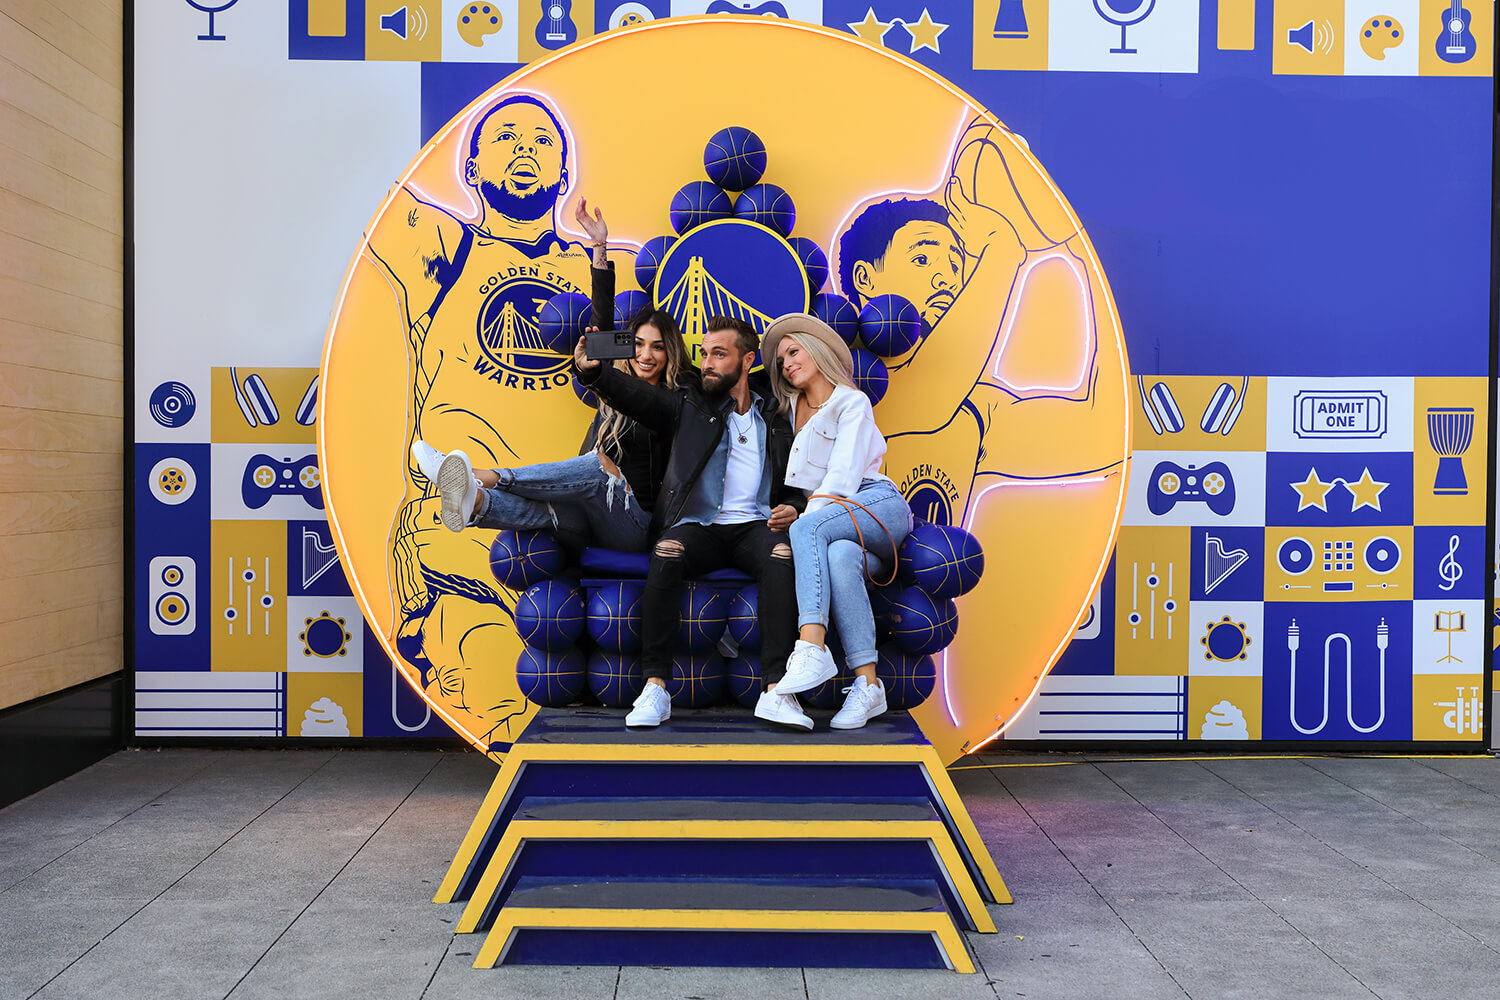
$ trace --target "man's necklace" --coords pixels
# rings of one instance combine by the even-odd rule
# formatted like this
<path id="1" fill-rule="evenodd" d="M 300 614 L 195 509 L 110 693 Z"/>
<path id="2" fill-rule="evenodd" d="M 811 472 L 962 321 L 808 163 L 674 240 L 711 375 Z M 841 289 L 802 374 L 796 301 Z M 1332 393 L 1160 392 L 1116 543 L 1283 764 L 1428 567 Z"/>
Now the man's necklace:
<path id="1" fill-rule="evenodd" d="M 731 412 L 730 415 L 739 443 L 744 444 L 748 443 L 748 435 L 753 426 L 753 416 L 748 416 L 746 423 L 742 426 L 739 422 L 737 413 Z"/>

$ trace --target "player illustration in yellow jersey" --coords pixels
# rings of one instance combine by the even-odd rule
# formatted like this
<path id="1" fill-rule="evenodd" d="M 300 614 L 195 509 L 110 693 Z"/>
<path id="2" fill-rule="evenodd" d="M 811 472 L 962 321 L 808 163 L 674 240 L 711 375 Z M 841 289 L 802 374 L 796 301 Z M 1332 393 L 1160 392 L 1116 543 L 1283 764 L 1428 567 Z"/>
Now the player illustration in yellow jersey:
<path id="1" fill-rule="evenodd" d="M 590 293 L 590 252 L 556 233 L 556 209 L 570 186 L 568 137 L 557 112 L 531 95 L 511 95 L 480 116 L 469 138 L 462 178 L 478 197 L 481 215 L 474 223 L 402 186 L 384 218 L 405 223 L 380 225 L 371 235 L 370 248 L 395 282 L 407 320 L 411 394 L 406 445 L 419 438 L 443 450 L 463 449 L 478 467 L 506 467 L 561 458 L 582 433 L 588 415 L 569 386 L 571 356 L 547 351 L 538 332 L 538 311 L 547 300 L 563 292 Z M 428 695 L 490 743 L 508 744 L 529 716 L 527 703 L 516 687 L 513 666 L 519 648 L 512 617 L 515 595 L 495 581 L 488 564 L 493 531 L 448 532 L 439 521 L 440 500 L 426 476 L 413 465 L 406 470 L 407 492 L 391 535 L 391 566 L 398 605 L 396 647 L 421 674 Z"/>
<path id="2" fill-rule="evenodd" d="M 890 388 L 876 411 L 889 443 L 887 469 L 919 516 L 936 523 L 964 524 L 972 493 L 988 477 L 1039 479 L 1096 474 L 1119 465 L 1118 434 L 1090 432 L 1084 426 L 1102 420 L 1118 422 L 1116 409 L 1100 405 L 1100 393 L 1120 394 L 1117 386 L 1099 385 L 1095 310 L 1106 298 L 1091 282 L 1076 227 L 1056 212 L 1041 221 L 1029 210 L 995 141 L 977 140 L 990 161 L 983 204 L 976 202 L 974 162 L 961 152 L 992 127 L 977 121 L 960 141 L 942 203 L 925 199 L 889 199 L 866 206 L 838 238 L 840 290 L 858 306 L 880 294 L 900 294 L 920 311 L 922 338 L 910 352 L 889 362 Z"/>

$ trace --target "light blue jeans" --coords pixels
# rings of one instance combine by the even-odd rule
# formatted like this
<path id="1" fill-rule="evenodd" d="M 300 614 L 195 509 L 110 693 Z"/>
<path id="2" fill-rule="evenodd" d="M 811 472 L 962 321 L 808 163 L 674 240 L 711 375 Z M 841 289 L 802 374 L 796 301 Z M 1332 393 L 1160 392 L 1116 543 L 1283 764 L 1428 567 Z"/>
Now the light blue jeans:
<path id="1" fill-rule="evenodd" d="M 898 547 L 912 527 L 910 507 L 893 485 L 881 480 L 866 480 L 852 499 L 869 511 L 834 502 L 812 514 L 798 517 L 789 529 L 794 561 L 799 625 L 828 624 L 831 605 L 832 623 L 840 638 L 850 668 L 877 662 L 876 635 L 873 614 L 866 585 L 866 570 L 876 577 L 887 571 L 895 556 L 891 541 Z M 862 547 L 859 541 L 861 531 L 867 548 Z"/>
<path id="2" fill-rule="evenodd" d="M 495 469 L 500 485 L 494 489 L 481 488 L 475 527 L 519 530 L 549 530 L 563 541 L 575 545 L 600 544 L 612 549 L 637 552 L 645 551 L 651 514 L 641 508 L 623 478 L 606 473 L 597 454 L 589 453 L 575 458 L 508 469 Z"/>

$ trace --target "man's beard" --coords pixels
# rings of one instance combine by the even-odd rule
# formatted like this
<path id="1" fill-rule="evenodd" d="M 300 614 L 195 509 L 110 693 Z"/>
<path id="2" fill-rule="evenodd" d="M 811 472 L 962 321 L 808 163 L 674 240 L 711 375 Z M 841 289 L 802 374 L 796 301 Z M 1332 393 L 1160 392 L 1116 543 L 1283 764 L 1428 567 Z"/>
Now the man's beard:
<path id="1" fill-rule="evenodd" d="M 480 180 L 479 190 L 486 203 L 497 212 L 508 218 L 523 221 L 534 221 L 548 215 L 554 208 L 562 187 L 562 180 L 551 186 L 544 186 L 524 195 L 515 194 L 488 180 Z"/>
<path id="2" fill-rule="evenodd" d="M 712 397 L 719 397 L 729 394 L 739 382 L 742 372 L 737 369 L 733 377 L 704 371 L 701 376 L 702 387 L 705 395 Z"/>

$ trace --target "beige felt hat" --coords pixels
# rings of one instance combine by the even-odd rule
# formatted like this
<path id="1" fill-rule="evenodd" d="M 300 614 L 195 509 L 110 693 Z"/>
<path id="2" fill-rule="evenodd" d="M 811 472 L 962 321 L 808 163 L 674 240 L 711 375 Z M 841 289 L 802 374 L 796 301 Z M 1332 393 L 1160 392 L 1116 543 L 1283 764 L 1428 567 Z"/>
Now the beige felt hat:
<path id="1" fill-rule="evenodd" d="M 782 377 L 776 361 L 778 348 L 782 338 L 788 334 L 797 334 L 802 337 L 811 337 L 821 342 L 831 350 L 849 384 L 854 382 L 854 365 L 850 348 L 832 328 L 816 317 L 806 313 L 789 313 L 776 318 L 767 326 L 763 335 L 761 357 L 773 390 L 779 398 L 785 398 L 796 393 Z"/>

